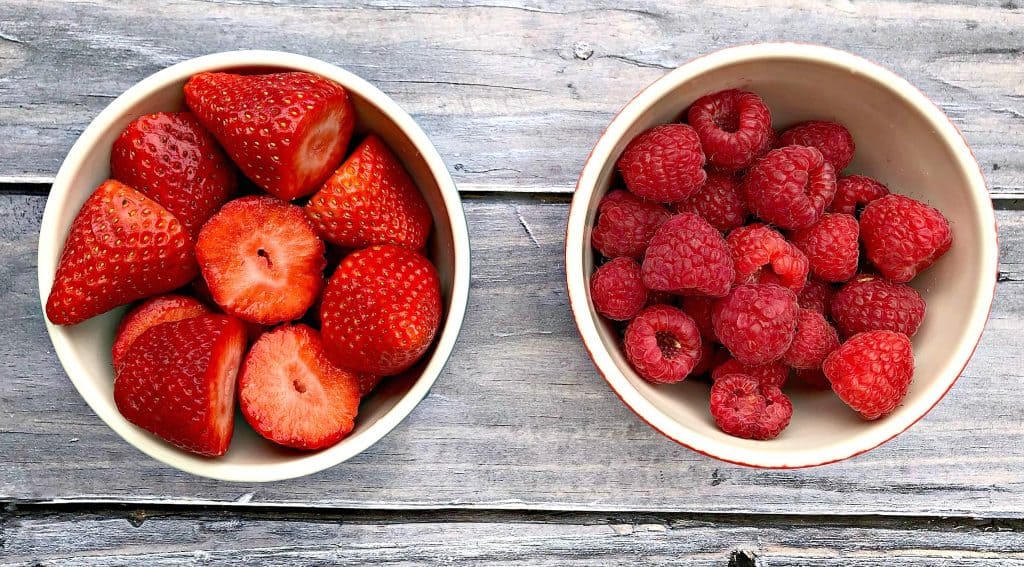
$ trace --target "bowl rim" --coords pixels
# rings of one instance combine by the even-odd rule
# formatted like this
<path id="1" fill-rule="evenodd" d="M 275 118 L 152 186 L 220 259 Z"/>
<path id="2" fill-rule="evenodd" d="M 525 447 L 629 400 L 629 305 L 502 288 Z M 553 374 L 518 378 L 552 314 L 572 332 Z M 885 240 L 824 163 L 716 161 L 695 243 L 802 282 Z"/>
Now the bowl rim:
<path id="1" fill-rule="evenodd" d="M 867 452 L 893 439 L 922 419 L 942 400 L 956 382 L 976 351 L 992 308 L 998 272 L 998 232 L 991 198 L 978 161 L 962 133 L 942 110 L 918 88 L 892 71 L 870 60 L 843 50 L 821 45 L 797 42 L 765 42 L 730 46 L 695 57 L 665 74 L 640 91 L 620 109 L 599 137 L 586 160 L 577 182 L 566 226 L 565 268 L 570 307 L 585 348 L 598 371 L 619 399 L 643 421 L 667 438 L 700 454 L 728 463 L 763 469 L 795 469 L 819 466 L 844 460 Z M 587 278 L 582 272 L 584 250 L 589 243 L 583 241 L 589 204 L 595 191 L 598 176 L 616 144 L 645 110 L 679 85 L 720 66 L 766 59 L 799 61 L 847 68 L 861 74 L 893 91 L 918 110 L 956 155 L 959 167 L 968 179 L 970 197 L 979 212 L 981 225 L 993 227 L 989 238 L 983 239 L 980 252 L 983 269 L 979 273 L 983 307 L 971 314 L 960 345 L 951 360 L 959 370 L 938 384 L 943 387 L 918 414 L 880 429 L 881 433 L 855 438 L 868 440 L 860 444 L 850 443 L 840 449 L 805 451 L 794 457 L 788 454 L 776 455 L 753 448 L 736 447 L 710 440 L 701 434 L 689 430 L 646 399 L 627 379 L 602 344 L 590 305 Z"/>
<path id="2" fill-rule="evenodd" d="M 63 369 L 82 397 L 96 414 L 125 441 L 156 460 L 185 472 L 212 479 L 239 482 L 267 482 L 310 475 L 348 460 L 380 440 L 405 419 L 426 395 L 447 364 L 461 329 L 468 300 L 471 265 L 468 227 L 458 190 L 442 158 L 423 130 L 394 100 L 364 79 L 340 67 L 309 56 L 272 50 L 236 50 L 209 54 L 185 60 L 155 72 L 132 86 L 114 100 L 93 119 L 78 138 L 65 158 L 52 184 L 41 221 L 38 248 L 38 278 L 44 323 Z M 183 81 L 196 73 L 246 67 L 280 68 L 315 73 L 335 81 L 376 107 L 402 131 L 422 157 L 438 186 L 452 233 L 454 261 L 451 296 L 433 351 L 415 383 L 392 407 L 358 435 L 321 451 L 295 454 L 294 458 L 266 465 L 229 463 L 213 459 L 187 459 L 184 451 L 161 441 L 131 424 L 121 416 L 113 405 L 105 406 L 98 403 L 101 394 L 92 387 L 85 368 L 61 327 L 53 324 L 45 316 L 45 305 L 64 240 L 58 232 L 57 218 L 69 194 L 71 177 L 81 167 L 100 134 L 114 121 L 125 115 L 134 103 L 171 84 Z"/>

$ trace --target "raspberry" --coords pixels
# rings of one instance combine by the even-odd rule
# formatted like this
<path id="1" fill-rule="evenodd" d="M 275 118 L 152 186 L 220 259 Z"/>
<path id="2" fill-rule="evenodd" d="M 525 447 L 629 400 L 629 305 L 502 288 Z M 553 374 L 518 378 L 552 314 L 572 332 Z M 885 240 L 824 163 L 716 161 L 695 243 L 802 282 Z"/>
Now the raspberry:
<path id="1" fill-rule="evenodd" d="M 697 296 L 684 296 L 681 302 L 681 309 L 691 317 L 697 325 L 703 338 L 709 341 L 717 341 L 712 324 L 712 315 L 714 306 L 717 300 L 713 298 Z"/>
<path id="2" fill-rule="evenodd" d="M 829 284 L 813 278 L 809 278 L 806 285 L 798 294 L 798 303 L 801 308 L 809 309 L 820 313 L 826 317 L 830 316 L 830 308 L 834 292 L 833 287 Z"/>
<path id="3" fill-rule="evenodd" d="M 790 369 L 784 364 L 778 361 L 758 366 L 749 366 L 741 363 L 733 358 L 729 358 L 713 369 L 711 376 L 716 381 L 726 375 L 739 373 L 756 378 L 761 384 L 770 385 L 781 388 L 786 382 Z"/>
<path id="4" fill-rule="evenodd" d="M 827 355 L 840 346 L 838 335 L 836 331 L 820 313 L 805 309 L 801 309 L 798 316 L 797 329 L 792 343 L 782 358 L 783 362 L 792 368 L 801 369 L 818 369 Z"/>
<path id="5" fill-rule="evenodd" d="M 792 342 L 796 329 L 798 309 L 795 293 L 787 288 L 772 284 L 743 284 L 734 288 L 728 296 L 716 304 L 713 315 L 713 323 L 716 336 L 737 360 L 748 365 L 763 365 L 781 358 Z"/>
<path id="6" fill-rule="evenodd" d="M 734 268 L 725 240 L 722 235 L 698 215 L 691 213 L 679 213 L 661 226 L 652 238 L 642 265 L 643 280 L 648 289 L 683 294 L 698 294 L 721 298 L 728 293 L 734 278 Z"/>
<path id="7" fill-rule="evenodd" d="M 692 212 L 700 215 L 719 231 L 726 232 L 743 225 L 748 215 L 748 211 L 739 194 L 739 181 L 731 174 L 712 171 L 708 176 L 707 180 L 697 193 L 687 200 L 675 204 L 673 208 L 677 212 Z"/>
<path id="8" fill-rule="evenodd" d="M 687 113 L 688 122 L 695 129 L 710 165 L 721 170 L 734 171 L 747 167 L 764 148 L 771 132 L 771 113 L 758 94 L 735 89 L 731 89 L 704 96 L 695 101 Z"/>
<path id="9" fill-rule="evenodd" d="M 699 332 L 693 320 L 679 309 L 665 305 L 655 305 L 642 310 L 629 324 L 625 333 L 625 351 L 628 359 L 635 370 L 646 380 L 657 383 L 672 383 L 681 381 L 686 378 L 697 364 L 701 355 L 702 344 Z"/>
<path id="10" fill-rule="evenodd" d="M 642 133 L 631 141 L 619 159 L 617 165 L 629 190 L 641 197 L 659 202 L 672 202 L 686 200 L 697 191 L 707 178 L 704 170 L 705 156 L 696 132 L 689 126 L 682 124 L 667 124 L 652 128 Z"/>
<path id="11" fill-rule="evenodd" d="M 777 143 L 781 146 L 795 145 L 813 147 L 820 151 L 826 161 L 831 165 L 837 174 L 847 167 L 854 157 L 855 147 L 853 138 L 849 131 L 842 125 L 834 122 L 820 121 L 809 121 L 794 126 L 785 131 L 780 135 Z"/>
<path id="12" fill-rule="evenodd" d="M 710 371 L 715 361 L 716 351 L 716 346 L 711 342 L 707 340 L 702 340 L 701 345 L 700 356 L 696 364 L 690 374 L 694 376 L 706 374 Z"/>
<path id="13" fill-rule="evenodd" d="M 837 181 L 837 188 L 835 197 L 827 210 L 829 212 L 859 215 L 860 211 L 864 206 L 873 201 L 889 194 L 889 189 L 883 184 L 869 177 L 860 175 L 841 176 Z"/>
<path id="14" fill-rule="evenodd" d="M 830 390 L 832 385 L 819 367 L 814 369 L 796 369 L 792 374 L 793 378 L 790 383 L 798 387 L 811 390 Z"/>
<path id="15" fill-rule="evenodd" d="M 643 283 L 639 264 L 633 258 L 621 257 L 612 260 L 599 267 L 591 277 L 591 295 L 596 311 L 611 320 L 629 320 L 642 310 L 648 300 L 648 293 Z"/>
<path id="16" fill-rule="evenodd" d="M 791 402 L 778 387 L 761 383 L 755 378 L 742 374 L 728 374 L 716 380 L 712 386 L 710 396 L 710 410 L 717 425 L 722 431 L 730 435 L 747 439 L 764 440 L 776 438 L 789 425 L 793 410 Z"/>
<path id="17" fill-rule="evenodd" d="M 645 201 L 624 190 L 615 190 L 608 193 L 601 201 L 598 208 L 598 217 L 592 233 L 592 246 L 607 258 L 626 256 L 638 259 L 642 257 L 651 238 L 659 227 L 671 217 L 671 213 L 662 205 Z"/>
<path id="18" fill-rule="evenodd" d="M 726 238 L 736 273 L 734 283 L 775 283 L 799 292 L 805 285 L 809 268 L 808 260 L 803 253 L 789 242 L 777 231 L 763 224 L 755 223 L 735 229 Z"/>
<path id="19" fill-rule="evenodd" d="M 921 271 L 929 267 L 952 246 L 952 235 L 947 219 L 936 209 L 922 202 L 900 195 L 889 195 L 871 202 L 861 215 L 861 235 L 867 257 L 878 269 L 881 274 L 894 282 L 903 283 L 911 280 Z"/>
<path id="20" fill-rule="evenodd" d="M 807 227 L 817 221 L 834 196 L 836 187 L 834 171 L 817 149 L 799 146 L 789 146 L 771 151 L 753 165 L 744 179 L 741 189 L 747 205 L 753 213 L 765 221 L 786 229 L 795 229 Z"/>
<path id="21" fill-rule="evenodd" d="M 791 242 L 807 256 L 811 273 L 818 278 L 827 282 L 844 282 L 856 275 L 859 259 L 859 224 L 853 215 L 826 213 L 814 224 L 809 227 L 793 231 L 790 235 Z"/>
<path id="22" fill-rule="evenodd" d="M 925 315 L 926 304 L 917 291 L 906 284 L 894 283 L 875 276 L 863 275 L 844 285 L 834 296 L 831 306 L 832 315 L 837 327 L 844 336 L 851 336 L 858 333 L 877 330 L 890 330 L 912 336 L 916 333 Z"/>
<path id="23" fill-rule="evenodd" d="M 844 402 L 866 419 L 871 420 L 884 416 L 894 410 L 905 396 L 913 376 L 914 362 L 910 340 L 905 334 L 889 331 L 872 331 L 855 335 L 826 358 L 823 365 L 823 371 L 831 383 L 833 389 Z"/>

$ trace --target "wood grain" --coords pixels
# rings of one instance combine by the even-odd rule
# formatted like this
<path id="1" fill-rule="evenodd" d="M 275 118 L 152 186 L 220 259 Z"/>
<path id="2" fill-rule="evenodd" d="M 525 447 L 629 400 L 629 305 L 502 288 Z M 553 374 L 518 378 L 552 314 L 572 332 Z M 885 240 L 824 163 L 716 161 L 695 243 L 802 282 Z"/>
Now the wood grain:
<path id="1" fill-rule="evenodd" d="M 215 564 L 220 565 L 462 565 L 650 565 L 812 567 L 816 566 L 873 567 L 908 564 L 938 567 L 1000 567 L 1024 565 L 1024 535 L 1017 524 L 965 521 L 869 518 L 831 518 L 824 520 L 787 517 L 756 518 L 637 515 L 444 513 L 357 514 L 247 513 L 156 511 L 142 509 L 46 513 L 18 512 L 2 520 L 3 544 L 0 565 L 51 565 L 70 566 Z"/>
<path id="2" fill-rule="evenodd" d="M 0 5 L 0 138 L 6 142 L 0 157 L 0 181 L 49 182 L 76 136 L 105 105 L 138 80 L 164 67 L 196 55 L 240 48 L 278 49 L 312 55 L 353 70 L 395 98 L 427 130 L 464 190 L 571 191 L 585 156 L 613 114 L 641 88 L 693 56 L 728 45 L 776 39 L 823 43 L 858 53 L 894 69 L 931 96 L 963 130 L 983 166 L 994 195 L 1024 196 L 1024 14 L 1019 1 L 765 0 L 715 0 L 700 2 L 625 0 L 508 0 L 470 3 L 454 0 L 298 1 L 166 1 L 147 9 L 115 0 L 52 2 L 9 0 Z"/>
<path id="3" fill-rule="evenodd" d="M 750 470 L 709 460 L 663 438 L 629 412 L 596 373 L 580 342 L 568 310 L 562 268 L 562 245 L 567 206 L 564 198 L 495 195 L 465 200 L 475 261 L 470 301 L 464 328 L 450 363 L 428 397 L 401 426 L 359 457 L 312 477 L 264 485 L 238 485 L 199 479 L 167 468 L 131 448 L 91 413 L 62 372 L 42 325 L 35 278 L 36 234 L 44 196 L 0 194 L 0 313 L 0 501 L 214 503 L 229 505 L 293 505 L 314 508 L 461 508 L 821 514 L 825 513 L 1024 517 L 1024 438 L 1020 435 L 1023 411 L 1016 402 L 1022 377 L 1015 355 L 1024 349 L 1024 269 L 1024 211 L 1000 211 L 1004 273 L 989 327 L 977 354 L 952 392 L 926 419 L 889 444 L 853 460 L 821 468 L 796 471 Z"/>

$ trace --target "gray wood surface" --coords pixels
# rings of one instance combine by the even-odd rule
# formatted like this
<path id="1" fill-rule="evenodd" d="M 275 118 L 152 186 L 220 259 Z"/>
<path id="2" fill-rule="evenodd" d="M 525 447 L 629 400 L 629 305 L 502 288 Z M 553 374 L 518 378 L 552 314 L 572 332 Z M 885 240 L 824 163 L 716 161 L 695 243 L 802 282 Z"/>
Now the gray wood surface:
<path id="1" fill-rule="evenodd" d="M 282 565 L 475 565 L 484 564 L 560 566 L 571 565 L 685 565 L 701 567 L 815 567 L 819 566 L 880 567 L 903 564 L 937 567 L 1010 567 L 1024 565 L 1024 537 L 1017 523 L 875 518 L 836 518 L 820 520 L 786 517 L 766 518 L 566 514 L 560 515 L 458 514 L 344 515 L 288 513 L 255 516 L 212 512 L 178 512 L 108 509 L 101 512 L 16 513 L 2 520 L 3 544 L 0 565 L 46 566 Z"/>
<path id="2" fill-rule="evenodd" d="M 1016 359 L 1024 346 L 1021 285 L 1024 278 L 1024 212 L 1000 211 L 1004 274 L 988 330 L 976 355 L 953 391 L 927 418 L 888 445 L 847 462 L 801 471 L 752 470 L 712 461 L 664 439 L 626 409 L 597 374 L 580 343 L 568 310 L 562 268 L 562 241 L 567 208 L 564 198 L 517 196 L 468 198 L 465 203 L 475 258 L 473 284 L 464 329 L 448 367 L 428 397 L 403 424 L 370 450 L 345 464 L 304 479 L 248 487 L 199 479 L 169 469 L 132 449 L 90 412 L 61 370 L 42 326 L 35 279 L 36 230 L 45 197 L 7 194 L 0 199 L 0 293 L 0 346 L 4 366 L 0 389 L 0 500 L 63 502 L 111 501 L 249 504 L 371 508 L 465 508 L 735 512 L 810 514 L 899 514 L 947 516 L 1024 517 L 1024 439 L 1020 434 L 1024 409 L 1018 403 L 1021 375 Z"/>
<path id="3" fill-rule="evenodd" d="M 469 3 L 457 0 L 295 1 L 169 1 L 141 9 L 138 2 L 6 0 L 0 4 L 0 137 L 6 144 L 0 155 L 0 180 L 48 181 L 79 132 L 112 98 L 149 73 L 192 56 L 239 48 L 268 48 L 305 53 L 348 68 L 377 85 L 410 111 L 431 137 L 464 189 L 570 191 L 587 153 L 611 117 L 635 92 L 694 55 L 732 44 L 777 39 L 824 43 L 856 52 L 894 69 L 930 95 L 961 127 L 978 156 L 996 195 L 1024 195 L 1024 11 L 1019 0 L 898 2 L 890 0 L 713 0 L 701 2 L 633 0 L 508 0 Z"/>

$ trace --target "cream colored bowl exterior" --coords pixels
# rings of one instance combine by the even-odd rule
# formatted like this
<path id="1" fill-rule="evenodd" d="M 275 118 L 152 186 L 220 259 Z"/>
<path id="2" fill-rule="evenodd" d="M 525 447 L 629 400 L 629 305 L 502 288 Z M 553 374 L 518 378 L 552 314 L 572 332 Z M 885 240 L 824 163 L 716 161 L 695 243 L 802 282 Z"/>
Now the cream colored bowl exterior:
<path id="1" fill-rule="evenodd" d="M 926 414 L 945 394 L 965 367 L 979 341 L 991 306 L 997 273 L 998 249 L 994 213 L 980 168 L 964 139 L 939 108 L 907 81 L 871 62 L 840 50 L 811 45 L 779 43 L 748 45 L 725 49 L 696 59 L 665 75 L 640 93 L 620 111 L 597 142 L 579 178 L 568 221 L 566 251 L 567 282 L 572 310 L 583 341 L 596 365 L 616 394 L 642 419 L 668 437 L 696 451 L 729 462 L 759 467 L 788 468 L 822 465 L 865 452 L 893 438 Z M 793 394 L 794 412 L 791 424 L 775 441 L 751 441 L 728 436 L 717 429 L 707 409 L 709 388 L 702 383 L 655 385 L 640 379 L 623 357 L 616 332 L 595 313 L 589 294 L 588 280 L 595 263 L 589 240 L 598 202 L 611 186 L 616 159 L 633 136 L 657 124 L 673 121 L 699 96 L 727 88 L 749 89 L 762 95 L 772 112 L 776 129 L 806 119 L 838 120 L 850 128 L 857 145 L 856 158 L 848 170 L 876 177 L 897 192 L 932 203 L 950 219 L 955 239 L 951 251 L 912 283 L 927 300 L 928 314 L 914 341 L 916 375 L 904 403 L 892 414 L 875 422 L 863 422 L 830 392 Z"/>
<path id="2" fill-rule="evenodd" d="M 113 402 L 113 374 L 110 351 L 114 332 L 123 308 L 72 327 L 46 325 L 60 362 L 75 386 L 96 414 L 128 442 L 157 460 L 193 474 L 230 481 L 261 482 L 304 476 L 330 467 L 361 453 L 400 423 L 426 395 L 450 356 L 461 326 L 467 301 L 470 276 L 470 251 L 466 221 L 456 187 L 445 164 L 423 131 L 392 99 L 362 79 L 338 67 L 310 57 L 271 51 L 237 51 L 214 54 L 185 61 L 152 75 L 126 91 L 98 115 L 77 140 L 59 170 L 48 199 L 41 226 L 38 266 L 41 300 L 45 305 L 62 247 L 73 218 L 93 189 L 109 175 L 110 146 L 123 127 L 140 114 L 183 109 L 182 86 L 189 77 L 203 71 L 230 70 L 301 70 L 321 75 L 342 84 L 352 96 L 362 130 L 376 132 L 394 149 L 420 187 L 432 211 L 435 223 L 435 234 L 430 245 L 430 254 L 437 265 L 447 308 L 435 345 L 416 368 L 420 375 L 391 380 L 362 403 L 354 432 L 335 446 L 318 452 L 302 453 L 279 448 L 257 436 L 238 414 L 232 446 L 226 456 L 214 460 L 183 452 L 124 420 Z"/>

